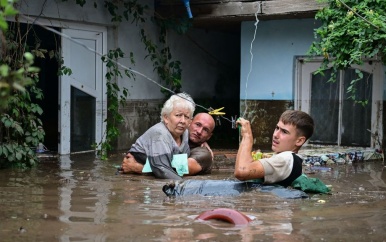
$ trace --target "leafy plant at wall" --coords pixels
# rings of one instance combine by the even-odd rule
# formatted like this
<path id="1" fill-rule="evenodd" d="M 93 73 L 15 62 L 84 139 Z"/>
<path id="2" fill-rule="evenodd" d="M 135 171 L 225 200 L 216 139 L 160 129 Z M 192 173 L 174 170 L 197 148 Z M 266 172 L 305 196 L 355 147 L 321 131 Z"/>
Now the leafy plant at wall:
<path id="1" fill-rule="evenodd" d="M 178 24 L 172 20 L 163 20 L 159 19 L 155 22 L 158 23 L 160 28 L 158 42 L 154 42 L 146 33 L 144 28 L 140 29 L 141 40 L 148 54 L 145 58 L 149 58 L 152 62 L 154 71 L 156 71 L 160 79 L 164 82 L 163 85 L 174 92 L 179 92 L 181 88 L 181 75 L 182 71 L 180 61 L 173 59 L 170 49 L 167 44 L 167 32 L 168 28 L 174 28 L 177 32 L 181 33 L 188 30 L 189 24 Z M 105 56 L 102 59 L 106 64 L 108 71 L 106 75 L 107 83 L 108 110 L 109 114 L 105 122 L 107 123 L 106 127 L 105 140 L 94 146 L 100 148 L 100 154 L 102 159 L 107 159 L 107 152 L 113 149 L 112 143 L 119 135 L 119 131 L 118 126 L 124 121 L 122 116 L 119 112 L 119 107 L 125 104 L 128 95 L 128 91 L 125 87 L 122 91 L 117 84 L 117 79 L 123 77 L 116 63 L 121 58 L 125 55 L 119 47 L 117 50 L 112 50 Z M 138 26 L 141 23 L 148 21 L 144 14 L 149 8 L 145 5 L 140 4 L 135 0 L 130 1 L 105 1 L 104 6 L 108 11 L 112 17 L 111 21 L 114 22 L 130 21 Z M 134 78 L 133 73 L 126 69 L 125 75 L 130 78 Z M 162 89 L 160 90 L 167 96 L 171 95 L 169 91 Z M 130 59 L 132 64 L 134 64 L 134 55 L 130 52 Z M 82 0 L 82 5 L 86 2 Z M 182 21 L 181 23 L 187 23 Z"/>
<path id="2" fill-rule="evenodd" d="M 124 120 L 123 116 L 119 112 L 119 107 L 124 106 L 128 95 L 128 89 L 126 88 L 120 89 L 117 83 L 116 77 L 123 77 L 121 72 L 119 69 L 117 64 L 119 60 L 124 57 L 124 54 L 120 48 L 119 48 L 115 50 L 110 50 L 108 54 L 102 57 L 102 61 L 106 63 L 107 69 L 106 77 L 107 81 L 106 86 L 107 86 L 108 106 L 109 116 L 103 121 L 106 122 L 106 130 L 104 140 L 94 147 L 99 149 L 97 149 L 102 160 L 103 159 L 107 159 L 107 153 L 109 150 L 113 150 L 112 143 L 119 135 L 119 131 L 118 127 Z M 125 75 L 130 78 L 135 79 L 135 75 L 129 71 L 125 70 Z M 132 64 L 135 64 L 132 53 L 130 59 Z"/>
<path id="3" fill-rule="evenodd" d="M 180 61 L 173 59 L 169 46 L 167 44 L 167 30 L 172 29 L 181 34 L 187 31 L 191 25 L 189 21 L 156 18 L 158 19 L 152 19 L 159 25 L 159 37 L 157 42 L 153 41 L 146 33 L 145 29 L 141 28 L 139 33 L 144 47 L 148 54 L 145 58 L 149 58 L 152 61 L 153 67 L 165 87 L 174 92 L 179 92 L 181 88 L 181 75 L 182 71 Z M 115 139 L 120 135 L 118 127 L 124 121 L 122 116 L 119 112 L 119 107 L 124 105 L 127 99 L 129 93 L 127 88 L 120 89 L 117 83 L 118 78 L 123 78 L 122 74 L 118 68 L 117 61 L 125 55 L 119 47 L 118 49 L 109 51 L 109 53 L 102 58 L 108 69 L 106 76 L 107 81 L 108 115 L 108 119 L 105 120 L 106 124 L 106 131 L 104 135 L 104 140 L 94 146 L 100 151 L 99 153 L 102 159 L 107 159 L 107 152 L 113 150 L 112 144 Z M 129 21 L 138 25 L 150 20 L 145 16 L 148 6 L 141 4 L 136 0 L 120 1 L 104 1 L 104 6 L 112 17 L 111 22 L 120 23 L 124 21 Z M 126 69 L 125 75 L 132 79 L 135 77 L 132 72 Z M 86 0 L 74 0 L 77 5 L 84 6 Z M 161 92 L 167 97 L 172 94 L 167 90 L 161 88 Z M 132 64 L 134 64 L 134 55 L 130 52 L 130 59 Z M 94 8 L 98 7 L 94 0 Z M 62 0 L 63 2 L 68 0 Z"/>
<path id="4" fill-rule="evenodd" d="M 10 23 L 10 28 L 3 29 L 2 36 L 2 51 L 0 63 L 1 87 L 8 86 L 6 95 L 7 105 L 3 107 L 0 117 L 0 166 L 3 167 L 9 166 L 25 168 L 35 165 L 38 160 L 35 150 L 39 143 L 43 141 L 45 133 L 42 127 L 42 122 L 39 117 L 43 112 L 40 106 L 34 103 L 31 99 L 43 99 L 42 91 L 35 86 L 38 81 L 38 73 L 39 69 L 33 66 L 34 56 L 44 55 L 45 51 L 38 48 L 30 50 L 26 42 L 26 36 L 19 31 L 19 22 Z M 4 99 L 4 89 L 1 89 L 2 97 Z M 13 89 L 9 88 L 13 85 Z"/>
<path id="5" fill-rule="evenodd" d="M 156 21 L 160 29 L 159 35 L 158 44 L 155 44 L 150 38 L 146 36 L 144 29 L 141 29 L 140 33 L 141 35 L 141 39 L 145 46 L 145 48 L 148 52 L 148 55 L 144 58 L 150 58 L 153 64 L 153 70 L 157 72 L 158 76 L 164 81 L 164 86 L 169 89 L 176 93 L 180 92 L 182 86 L 181 81 L 182 68 L 181 70 L 181 62 L 177 60 L 173 60 L 170 49 L 167 43 L 167 33 L 168 29 L 172 29 L 181 34 L 185 33 L 191 25 L 189 21 L 182 21 L 178 22 L 174 19 L 165 19 L 157 18 Z M 161 89 L 161 92 L 165 94 L 166 97 L 168 97 L 172 94 L 166 89 Z"/>
<path id="6" fill-rule="evenodd" d="M 172 19 L 168 19 L 154 18 L 155 23 L 159 26 L 159 35 L 158 42 L 153 41 L 146 33 L 145 29 L 141 27 L 140 32 L 141 40 L 148 54 L 145 58 L 149 58 L 153 64 L 153 70 L 157 72 L 158 75 L 163 82 L 165 87 L 175 92 L 179 92 L 181 85 L 181 76 L 182 70 L 180 61 L 173 59 L 169 46 L 167 44 L 167 30 L 172 29 L 181 34 L 187 31 L 190 26 L 190 22 L 186 21 L 179 21 Z M 105 6 L 111 15 L 112 17 L 111 22 L 122 22 L 123 20 L 130 21 L 138 26 L 139 23 L 143 23 L 149 20 L 145 17 L 145 13 L 149 8 L 145 5 L 140 4 L 135 0 L 130 1 L 105 1 Z M 160 89 L 166 96 L 170 95 L 170 92 L 164 89 Z"/>
<path id="7" fill-rule="evenodd" d="M 330 80 L 335 80 L 337 71 L 345 69 L 355 64 L 362 65 L 365 58 L 379 59 L 386 64 L 386 1 L 382 0 L 320 0 L 328 5 L 316 13 L 316 19 L 320 20 L 322 24 L 315 32 L 316 41 L 314 41 L 310 48 L 309 53 L 313 55 L 323 56 L 323 62 L 317 73 L 321 73 L 329 67 L 333 68 L 334 74 Z M 363 73 L 357 69 L 357 79 L 352 80 L 347 91 L 352 99 L 356 101 L 355 90 L 355 83 L 363 78 Z"/>
<path id="8" fill-rule="evenodd" d="M 3 60 L 0 62 L 3 62 L 0 67 L 1 74 L 0 85 L 0 111 L 6 107 L 8 102 L 9 97 L 13 91 L 17 90 L 20 91 L 25 91 L 24 86 L 29 84 L 27 79 L 23 78 L 23 75 L 17 74 L 15 70 L 11 69 L 9 65 Z M 7 17 L 13 16 L 17 14 L 17 10 L 13 6 L 13 1 L 0 1 L 0 26 L 2 38 L 1 42 L 2 46 L 6 47 L 7 43 L 6 43 L 4 34 L 8 31 L 8 23 L 6 20 Z M 2 58 L 6 58 L 6 56 L 2 56 Z"/>

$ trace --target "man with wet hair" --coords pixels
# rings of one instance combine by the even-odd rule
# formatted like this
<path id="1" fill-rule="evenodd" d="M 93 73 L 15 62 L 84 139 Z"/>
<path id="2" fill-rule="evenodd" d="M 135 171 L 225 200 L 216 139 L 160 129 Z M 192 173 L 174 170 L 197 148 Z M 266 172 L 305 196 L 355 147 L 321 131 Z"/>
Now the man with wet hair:
<path id="1" fill-rule="evenodd" d="M 272 148 L 274 155 L 269 158 L 263 158 L 255 161 L 252 157 L 253 137 L 250 122 L 241 117 L 237 122 L 241 127 L 240 131 L 242 138 L 237 154 L 234 174 L 236 178 L 240 180 L 263 179 L 265 184 L 278 184 L 286 187 L 292 184 L 295 179 L 302 175 L 302 160 L 297 154 L 302 145 L 312 136 L 314 129 L 314 122 L 311 116 L 304 112 L 295 110 L 286 110 L 281 116 L 273 133 L 272 142 Z"/>
<path id="2" fill-rule="evenodd" d="M 213 161 L 213 154 L 207 142 L 212 135 L 215 127 L 215 122 L 212 116 L 207 113 L 197 113 L 194 117 L 189 127 L 188 126 L 189 134 L 189 140 L 190 154 L 188 158 L 188 163 L 189 175 L 194 175 L 207 174 L 211 172 Z M 122 173 L 133 173 L 142 174 L 144 164 L 137 162 L 133 155 L 129 151 L 124 158 L 121 166 L 122 170 Z"/>

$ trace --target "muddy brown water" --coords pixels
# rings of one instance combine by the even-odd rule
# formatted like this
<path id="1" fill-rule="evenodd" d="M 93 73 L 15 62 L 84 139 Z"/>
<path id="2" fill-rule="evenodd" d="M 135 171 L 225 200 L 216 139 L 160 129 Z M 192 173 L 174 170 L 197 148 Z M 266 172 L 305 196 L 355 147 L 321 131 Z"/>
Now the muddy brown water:
<path id="1" fill-rule="evenodd" d="M 320 178 L 333 189 L 330 195 L 311 195 L 306 199 L 283 199 L 272 194 L 255 191 L 236 196 L 203 197 L 198 195 L 185 197 L 169 198 L 160 190 L 167 181 L 156 179 L 150 176 L 128 175 L 116 175 L 116 167 L 121 161 L 121 156 L 105 161 L 96 160 L 90 155 L 61 157 L 59 161 L 45 161 L 32 170 L 25 171 L 13 170 L 0 170 L 0 241 L 249 241 L 386 241 L 386 173 L 382 161 L 355 163 L 351 165 L 332 166 L 331 171 L 318 171 L 307 176 Z M 254 220 L 247 226 L 239 227 L 217 220 L 199 222 L 193 219 L 200 213 L 215 208 L 232 208 L 250 216 Z M 206 176 L 191 177 L 195 179 L 234 179 L 232 170 L 220 170 Z"/>

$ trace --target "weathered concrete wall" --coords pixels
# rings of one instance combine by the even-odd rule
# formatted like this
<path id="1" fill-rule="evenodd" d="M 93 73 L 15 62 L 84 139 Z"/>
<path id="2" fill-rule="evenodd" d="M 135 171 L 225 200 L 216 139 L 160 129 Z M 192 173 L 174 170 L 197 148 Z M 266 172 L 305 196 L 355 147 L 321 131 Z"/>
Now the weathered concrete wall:
<path id="1" fill-rule="evenodd" d="M 146 99 L 129 100 L 124 107 L 120 107 L 119 111 L 123 114 L 125 121 L 119 128 L 121 134 L 118 139 L 116 144 L 117 150 L 125 151 L 134 143 L 136 139 L 150 127 L 160 121 L 160 114 L 164 99 L 154 99 L 152 100 Z M 227 120 L 219 117 L 220 123 L 216 122 L 216 127 L 213 136 L 208 142 L 211 147 L 216 149 L 234 149 L 238 148 L 239 142 L 239 136 L 238 129 L 233 129 L 231 123 Z M 221 99 L 217 100 L 211 99 L 195 99 L 195 102 L 206 107 L 210 107 L 217 108 L 224 107 L 225 117 L 230 119 L 230 116 L 238 117 L 239 103 L 238 96 L 237 99 Z M 196 112 L 208 112 L 199 107 L 196 107 Z"/>
<path id="2" fill-rule="evenodd" d="M 125 120 L 123 124 L 119 128 L 121 134 L 118 138 L 117 143 L 117 150 L 125 150 L 127 151 L 139 136 L 144 133 L 147 129 L 160 121 L 160 114 L 163 102 L 163 100 L 161 99 L 150 100 L 146 99 L 147 100 L 141 99 L 143 100 L 131 100 L 127 102 L 125 106 L 120 108 L 119 110 L 123 115 Z"/>

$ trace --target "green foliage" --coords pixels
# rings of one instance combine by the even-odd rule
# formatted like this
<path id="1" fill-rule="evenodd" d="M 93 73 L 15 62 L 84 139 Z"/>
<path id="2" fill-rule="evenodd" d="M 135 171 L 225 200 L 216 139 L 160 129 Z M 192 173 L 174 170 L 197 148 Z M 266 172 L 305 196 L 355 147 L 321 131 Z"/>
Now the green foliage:
<path id="1" fill-rule="evenodd" d="M 26 44 L 26 37 L 21 35 L 17 30 L 19 26 L 18 23 L 9 24 L 5 19 L 18 13 L 12 5 L 17 1 L 7 0 L 0 0 L 0 21 L 2 48 L 0 63 L 0 108 L 1 112 L 0 117 L 0 167 L 16 167 L 25 168 L 35 165 L 38 159 L 35 153 L 35 148 L 44 138 L 44 131 L 42 127 L 42 123 L 39 117 L 43 111 L 39 106 L 31 101 L 31 96 L 38 100 L 43 97 L 42 91 L 36 87 L 39 69 L 33 66 L 34 60 L 34 56 L 44 56 L 45 51 L 35 47 L 30 53 L 29 48 Z"/>
<path id="2" fill-rule="evenodd" d="M 132 0 L 128 1 L 105 1 L 104 7 L 107 9 L 112 17 L 111 21 L 114 22 L 122 22 L 124 18 L 127 21 L 129 21 L 131 16 L 132 18 L 131 24 L 135 22 L 137 24 L 140 22 L 145 22 L 144 11 L 148 10 L 148 6 L 139 4 L 136 0 Z"/>
<path id="3" fill-rule="evenodd" d="M 311 45 L 309 52 L 312 55 L 323 56 L 323 62 L 318 72 L 321 73 L 325 70 L 330 67 L 334 70 L 334 75 L 331 76 L 331 80 L 335 79 L 337 71 L 345 69 L 355 64 L 362 65 L 365 58 L 378 58 L 385 64 L 386 58 L 386 1 L 382 0 L 323 0 L 320 2 L 326 2 L 328 6 L 319 11 L 315 17 L 322 22 L 322 26 L 315 30 L 315 36 L 317 40 Z M 355 90 L 354 86 L 356 82 L 363 78 L 363 74 L 357 70 L 357 79 L 353 80 L 348 90 L 351 98 L 355 100 Z"/>
<path id="4" fill-rule="evenodd" d="M 126 100 L 129 93 L 127 88 L 120 89 L 118 85 L 118 78 L 123 78 L 121 71 L 119 70 L 118 63 L 119 59 L 124 58 L 124 53 L 119 48 L 115 50 L 110 50 L 108 54 L 102 57 L 102 61 L 106 63 L 107 71 L 106 75 L 107 83 L 106 81 L 107 90 L 108 104 L 108 108 L 109 116 L 103 121 L 107 123 L 106 127 L 106 131 L 104 135 L 104 141 L 97 144 L 95 146 L 100 156 L 103 160 L 107 159 L 107 152 L 112 150 L 113 148 L 111 144 L 120 134 L 118 127 L 124 120 L 123 116 L 119 112 L 119 107 L 125 105 Z M 135 77 L 130 71 L 125 71 L 125 74 L 127 77 L 135 79 Z M 133 58 L 130 57 L 132 64 L 135 64 Z"/>
<path id="5" fill-rule="evenodd" d="M 0 66 L 0 111 L 2 111 L 6 106 L 8 102 L 9 97 L 14 90 L 24 91 L 24 86 L 29 84 L 29 80 L 25 79 L 22 74 L 23 70 L 14 70 L 5 62 L 9 62 L 12 57 L 8 55 L 4 56 L 8 60 L 3 60 Z M 8 28 L 8 24 L 6 20 L 7 17 L 13 16 L 17 14 L 17 10 L 12 5 L 17 1 L 8 0 L 6 1 L 2 0 L 0 3 L 0 25 L 1 35 L 3 36 L 7 33 L 9 37 Z M 2 38 L 1 42 L 4 47 L 8 43 L 5 43 L 6 39 Z M 11 46 L 7 46 L 9 50 L 11 50 L 16 47 L 12 44 Z"/>
<path id="6" fill-rule="evenodd" d="M 43 97 L 42 91 L 35 86 L 38 81 L 38 69 L 31 66 L 33 63 L 33 55 L 27 52 L 24 55 L 24 59 L 23 66 L 11 73 L 17 73 L 17 79 L 25 79 L 30 85 L 23 91 L 15 90 L 8 99 L 8 105 L 4 112 L 0 116 L 0 167 L 6 167 L 11 166 L 25 168 L 35 165 L 38 160 L 34 151 L 38 144 L 43 141 L 45 133 L 42 127 L 42 123 L 39 117 L 43 111 L 40 106 L 31 102 L 31 95 L 38 99 L 42 99 Z M 13 65 L 19 63 L 17 60 L 16 63 L 9 63 L 9 68 L 12 69 Z M 2 76 L 2 78 L 8 78 L 8 76 Z"/>
<path id="7" fill-rule="evenodd" d="M 144 28 L 140 29 L 141 40 L 148 54 L 145 58 L 149 58 L 153 64 L 153 69 L 164 83 L 164 86 L 175 92 L 179 92 L 181 88 L 181 75 L 182 71 L 180 61 L 173 59 L 170 49 L 167 44 L 167 29 L 173 29 L 180 33 L 185 33 L 192 24 L 186 21 L 166 20 L 159 20 L 158 18 L 157 22 L 160 28 L 158 43 L 147 36 Z M 108 69 L 106 74 L 107 84 L 108 110 L 108 119 L 105 120 L 106 124 L 106 132 L 103 141 L 98 144 L 95 144 L 95 148 L 100 148 L 100 155 L 102 159 L 107 159 L 107 152 L 113 149 L 112 142 L 120 135 L 118 127 L 124 120 L 122 116 L 119 112 L 119 107 L 124 105 L 127 99 L 128 91 L 126 88 L 120 89 L 117 83 L 117 78 L 124 78 L 118 68 L 117 61 L 125 56 L 120 48 L 110 51 L 107 55 L 102 58 Z M 127 1 L 105 1 L 104 6 L 112 16 L 111 21 L 118 22 L 129 21 L 138 25 L 149 20 L 144 16 L 149 7 L 139 3 L 135 0 Z M 126 69 L 124 75 L 130 79 L 135 79 L 134 74 Z M 134 64 L 134 55 L 130 52 L 130 59 L 132 64 Z M 160 90 L 167 96 L 171 94 L 164 89 Z"/>
<path id="8" fill-rule="evenodd" d="M 152 40 L 147 37 L 144 30 L 142 28 L 141 32 L 141 41 L 145 44 L 145 48 L 148 52 L 145 58 L 150 58 L 153 64 L 153 70 L 157 72 L 158 76 L 165 82 L 164 86 L 171 90 L 175 92 L 180 92 L 181 84 L 181 76 L 182 70 L 180 67 L 180 61 L 173 61 L 171 54 L 170 49 L 164 41 L 162 33 L 159 41 L 164 47 L 159 51 L 158 45 L 154 44 Z M 168 90 L 162 89 L 160 90 L 166 95 L 170 94 Z"/>
<path id="9" fill-rule="evenodd" d="M 18 12 L 13 6 L 16 1 L 17 3 L 17 0 L 1 0 L 0 3 L 0 29 L 3 31 L 7 31 L 8 29 L 8 24 L 6 20 L 7 17 L 13 16 L 17 14 Z"/>

